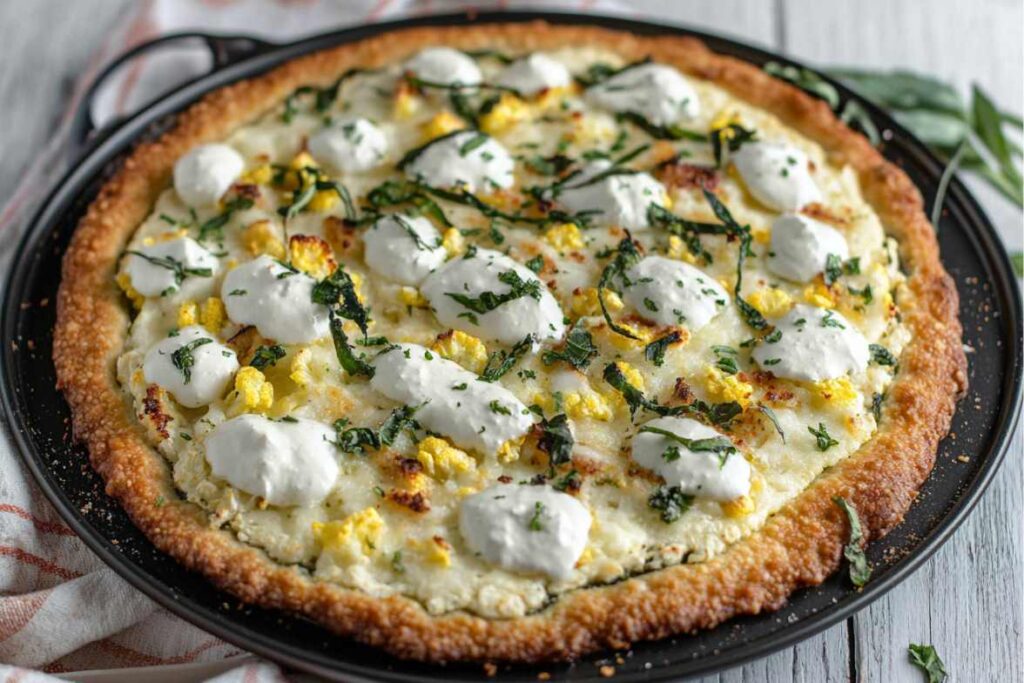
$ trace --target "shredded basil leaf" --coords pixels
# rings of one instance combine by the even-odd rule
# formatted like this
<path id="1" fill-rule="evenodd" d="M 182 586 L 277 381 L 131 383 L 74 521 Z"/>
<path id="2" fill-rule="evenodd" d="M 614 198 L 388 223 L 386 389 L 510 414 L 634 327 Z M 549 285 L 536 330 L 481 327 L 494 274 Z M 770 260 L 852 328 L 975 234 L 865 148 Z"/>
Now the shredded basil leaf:
<path id="1" fill-rule="evenodd" d="M 844 548 L 844 555 L 850 564 L 849 574 L 852 582 L 858 588 L 864 586 L 869 579 L 872 571 L 862 547 L 863 541 L 863 532 L 857 512 L 848 501 L 840 496 L 836 496 L 831 500 L 845 512 L 848 518 L 850 529 L 849 541 Z"/>

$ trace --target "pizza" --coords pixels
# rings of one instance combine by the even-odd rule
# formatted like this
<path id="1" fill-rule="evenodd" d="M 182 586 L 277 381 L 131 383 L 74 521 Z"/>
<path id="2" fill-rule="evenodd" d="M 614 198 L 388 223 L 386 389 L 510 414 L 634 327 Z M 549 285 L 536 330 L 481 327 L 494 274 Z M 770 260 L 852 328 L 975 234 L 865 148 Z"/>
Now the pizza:
<path id="1" fill-rule="evenodd" d="M 914 185 L 821 102 L 741 61 L 712 53 L 697 40 L 533 23 L 404 30 L 310 55 L 212 93 L 182 113 L 171 131 L 133 150 L 87 211 L 65 256 L 53 355 L 75 427 L 108 489 L 156 546 L 243 600 L 309 617 L 336 632 L 420 660 L 566 660 L 594 650 L 713 626 L 731 617 L 776 608 L 798 587 L 819 583 L 849 558 L 856 586 L 870 573 L 859 547 L 897 525 L 928 474 L 966 382 L 956 294 Z"/>

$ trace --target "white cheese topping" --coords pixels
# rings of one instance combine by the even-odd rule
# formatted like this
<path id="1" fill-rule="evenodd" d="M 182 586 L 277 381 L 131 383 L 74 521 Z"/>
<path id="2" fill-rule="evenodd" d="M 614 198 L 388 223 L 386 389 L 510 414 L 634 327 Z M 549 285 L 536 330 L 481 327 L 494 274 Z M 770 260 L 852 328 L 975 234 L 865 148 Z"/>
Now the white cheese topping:
<path id="1" fill-rule="evenodd" d="M 209 144 L 195 147 L 175 163 L 173 173 L 173 182 L 175 190 L 186 205 L 199 208 L 214 206 L 242 173 L 245 163 L 241 155 L 228 145 L 220 144 Z"/>
<path id="2" fill-rule="evenodd" d="M 725 289 L 712 277 L 695 267 L 684 262 L 660 256 L 649 256 L 644 258 L 626 272 L 627 285 L 623 288 L 623 298 L 643 317 L 662 325 L 682 325 L 694 333 L 710 322 L 728 302 L 729 296 Z"/>
<path id="3" fill-rule="evenodd" d="M 668 486 L 678 486 L 684 494 L 704 497 L 719 501 L 730 501 L 747 494 L 750 489 L 751 466 L 739 452 L 700 450 L 701 441 L 711 439 L 728 439 L 713 429 L 690 418 L 664 417 L 646 422 L 632 439 L 632 457 L 639 464 L 663 477 Z M 645 432 L 645 428 L 657 429 L 682 438 L 682 442 L 659 433 Z"/>
<path id="4" fill-rule="evenodd" d="M 774 323 L 777 332 L 782 336 L 775 342 L 762 341 L 752 353 L 752 357 L 759 365 L 777 376 L 794 380 L 817 381 L 835 378 L 862 371 L 867 367 L 870 357 L 869 343 L 852 323 L 837 312 L 802 304 L 796 306 L 788 313 Z"/>
<path id="5" fill-rule="evenodd" d="M 842 234 L 830 226 L 814 219 L 799 214 L 788 214 L 780 217 L 773 223 L 768 260 L 768 266 L 771 271 L 784 278 L 800 282 L 808 282 L 824 270 L 829 255 L 836 255 L 842 260 L 846 260 L 849 256 L 848 246 Z"/>
<path id="6" fill-rule="evenodd" d="M 205 439 L 206 458 L 214 474 L 240 490 L 262 498 L 273 506 L 309 506 L 321 502 L 333 487 L 339 472 L 334 444 L 335 432 L 331 427 L 313 420 L 299 419 L 280 421 L 253 414 L 245 414 L 221 423 Z"/>
<path id="7" fill-rule="evenodd" d="M 423 149 L 418 156 L 405 166 L 406 175 L 413 180 L 419 180 L 435 187 L 450 187 L 461 185 L 470 192 L 498 188 L 510 188 L 514 182 L 514 161 L 510 154 L 499 142 L 477 131 L 464 131 L 435 140 Z"/>
<path id="8" fill-rule="evenodd" d="M 560 62 L 543 53 L 532 53 L 527 56 L 513 62 L 504 68 L 497 76 L 494 81 L 495 85 L 513 89 L 523 96 L 530 97 L 546 90 L 569 86 L 572 80 L 569 70 Z"/>
<path id="9" fill-rule="evenodd" d="M 228 316 L 233 322 L 244 325 L 255 325 L 261 335 L 285 344 L 307 343 L 326 336 L 329 332 L 328 308 L 312 301 L 312 291 L 316 281 L 306 274 L 290 270 L 269 256 L 263 255 L 230 271 L 225 277 L 221 289 L 221 297 L 224 302 Z"/>
<path id="10" fill-rule="evenodd" d="M 176 401 L 185 407 L 194 408 L 206 405 L 221 397 L 239 366 L 235 352 L 217 341 L 215 336 L 200 326 L 193 325 L 181 329 L 177 335 L 164 339 L 152 346 L 146 353 L 143 365 L 144 378 L 147 384 L 156 384 L 173 395 Z"/>
<path id="11" fill-rule="evenodd" d="M 441 245 L 441 236 L 431 222 L 423 217 L 411 217 L 398 214 L 392 214 L 378 219 L 363 235 L 366 262 L 378 274 L 400 283 L 408 285 L 417 285 L 428 275 L 443 264 L 447 257 L 447 252 Z"/>
<path id="12" fill-rule="evenodd" d="M 324 128 L 311 137 L 308 142 L 308 149 L 314 157 L 325 164 L 333 171 L 345 173 L 361 172 L 377 167 L 383 160 L 387 151 L 387 138 L 380 128 L 365 118 L 358 118 L 338 122 Z"/>
<path id="13" fill-rule="evenodd" d="M 491 250 L 479 249 L 474 253 L 448 262 L 424 280 L 421 291 L 430 302 L 437 318 L 443 325 L 465 331 L 477 336 L 507 344 L 514 344 L 532 333 L 538 340 L 561 339 L 565 330 L 564 315 L 557 301 L 533 272 L 504 254 Z M 514 285 L 502 280 L 513 280 L 517 277 L 528 291 L 485 312 L 474 311 L 450 295 L 478 300 L 481 296 L 489 292 L 499 296 L 511 293 Z"/>
<path id="14" fill-rule="evenodd" d="M 647 63 L 628 68 L 589 88 L 586 92 L 587 99 L 593 104 L 618 112 L 633 112 L 641 115 L 655 125 L 667 125 L 694 118 L 699 114 L 700 105 L 697 93 L 685 78 L 674 68 L 661 64 Z"/>
<path id="15" fill-rule="evenodd" d="M 178 290 L 185 278 L 211 277 L 220 268 L 218 259 L 192 239 L 186 237 L 157 243 L 137 250 L 139 254 L 130 254 L 125 267 L 133 288 L 144 296 L 159 296 L 165 293 Z"/>
<path id="16" fill-rule="evenodd" d="M 556 190 L 555 199 L 567 209 L 574 212 L 591 211 L 597 212 L 592 218 L 596 223 L 619 226 L 632 230 L 646 229 L 649 225 L 647 213 L 651 204 L 663 205 L 666 194 L 665 187 L 646 172 L 632 172 L 623 174 L 607 173 L 612 166 L 611 161 L 599 160 L 587 165 L 580 174 L 569 179 L 566 185 Z"/>
<path id="17" fill-rule="evenodd" d="M 591 524 L 591 515 L 584 505 L 571 496 L 545 486 L 508 484 L 494 486 L 464 499 L 459 510 L 459 529 L 468 546 L 487 561 L 512 571 L 545 574 L 555 579 L 565 579 L 570 576 L 586 545 Z"/>
<path id="18" fill-rule="evenodd" d="M 405 63 L 404 70 L 422 80 L 438 84 L 472 86 L 478 85 L 482 79 L 481 71 L 473 59 L 464 53 L 448 47 L 430 47 L 422 50 Z"/>
<path id="19" fill-rule="evenodd" d="M 808 157 L 799 149 L 793 146 L 764 142 L 752 142 L 743 145 L 731 158 L 751 194 L 764 205 L 777 211 L 795 211 L 810 203 L 820 201 L 821 193 L 810 173 Z"/>
<path id="20" fill-rule="evenodd" d="M 511 392 L 500 385 L 481 381 L 477 375 L 419 345 L 403 344 L 378 356 L 373 362 L 375 370 L 371 383 L 372 388 L 391 399 L 409 406 L 421 406 L 416 413 L 416 420 L 425 428 L 450 438 L 456 445 L 490 455 L 495 453 L 506 441 L 524 436 L 534 422 L 533 414 Z"/>

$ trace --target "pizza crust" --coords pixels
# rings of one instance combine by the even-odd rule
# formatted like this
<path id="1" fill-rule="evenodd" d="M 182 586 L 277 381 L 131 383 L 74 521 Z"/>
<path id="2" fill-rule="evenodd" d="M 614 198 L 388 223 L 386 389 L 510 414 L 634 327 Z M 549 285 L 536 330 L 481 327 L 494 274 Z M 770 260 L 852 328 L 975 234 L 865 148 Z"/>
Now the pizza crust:
<path id="1" fill-rule="evenodd" d="M 213 92 L 181 114 L 175 128 L 155 141 L 139 145 L 102 189 L 76 231 L 64 259 L 54 343 L 58 384 L 72 408 L 74 435 L 87 444 L 92 464 L 106 482 L 106 488 L 157 547 L 244 601 L 301 614 L 338 633 L 384 649 L 400 657 L 436 662 L 463 660 L 551 661 L 572 659 L 593 651 L 712 627 L 732 617 L 779 608 L 795 589 L 820 583 L 839 566 L 848 531 L 846 518 L 831 498 L 841 494 L 858 510 L 867 540 L 878 539 L 900 522 L 927 477 L 967 382 L 956 288 L 940 262 L 935 235 L 923 212 L 921 196 L 908 177 L 835 117 L 827 105 L 739 60 L 711 53 L 699 40 L 682 37 L 645 37 L 594 27 L 565 27 L 536 22 L 452 28 L 417 28 L 384 35 L 296 59 L 268 73 Z M 864 194 L 890 235 L 899 240 L 912 298 L 899 304 L 912 338 L 900 357 L 900 372 L 891 386 L 878 432 L 858 451 L 827 472 L 752 535 L 709 562 L 673 566 L 612 585 L 575 590 L 538 613 L 517 619 L 490 620 L 464 613 L 431 616 L 414 600 L 403 597 L 376 598 L 332 584 L 312 581 L 304 570 L 277 565 L 259 550 L 237 541 L 229 532 L 210 528 L 205 511 L 178 498 L 165 459 L 146 442 L 145 434 L 115 376 L 115 363 L 127 337 L 130 317 L 113 275 L 126 243 L 169 181 L 174 161 L 196 144 L 223 139 L 234 129 L 271 109 L 300 84 L 327 84 L 348 67 L 387 64 L 431 43 L 463 48 L 548 49 L 567 44 L 593 44 L 615 51 L 629 59 L 649 55 L 694 77 L 710 80 L 746 101 L 777 115 L 784 123 L 822 145 L 836 164 L 848 164 L 858 173 Z"/>

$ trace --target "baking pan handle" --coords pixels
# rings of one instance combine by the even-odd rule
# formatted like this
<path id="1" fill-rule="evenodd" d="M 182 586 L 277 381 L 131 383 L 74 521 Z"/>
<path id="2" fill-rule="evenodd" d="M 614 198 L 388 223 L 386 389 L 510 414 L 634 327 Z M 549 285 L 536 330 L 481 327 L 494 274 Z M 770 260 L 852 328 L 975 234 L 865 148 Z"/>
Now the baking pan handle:
<path id="1" fill-rule="evenodd" d="M 181 32 L 170 34 L 139 44 L 120 55 L 106 66 L 93 81 L 79 102 L 72 121 L 70 142 L 75 152 L 82 152 L 86 146 L 91 147 L 106 138 L 124 122 L 124 117 L 116 118 L 98 128 L 92 117 L 93 104 L 104 82 L 114 73 L 128 62 L 156 48 L 172 43 L 187 41 L 198 41 L 205 45 L 211 54 L 213 63 L 211 73 L 234 63 L 255 55 L 275 46 L 270 42 L 244 35 L 217 35 L 198 32 Z"/>

